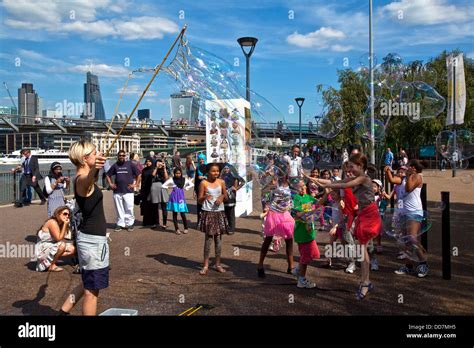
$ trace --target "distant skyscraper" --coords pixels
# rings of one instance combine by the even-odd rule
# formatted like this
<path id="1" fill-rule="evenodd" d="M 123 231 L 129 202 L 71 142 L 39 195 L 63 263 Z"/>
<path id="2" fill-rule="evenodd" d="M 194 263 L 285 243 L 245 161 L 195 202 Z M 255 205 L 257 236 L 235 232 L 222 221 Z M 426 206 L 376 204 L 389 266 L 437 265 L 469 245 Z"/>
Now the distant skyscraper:
<path id="1" fill-rule="evenodd" d="M 150 109 L 142 109 L 138 110 L 138 119 L 141 120 L 149 119 L 151 118 L 151 114 Z"/>
<path id="2" fill-rule="evenodd" d="M 93 119 L 100 120 L 105 120 L 106 118 L 99 85 L 98 77 L 90 72 L 87 72 L 86 77 L 86 81 L 87 81 L 84 85 L 84 110 L 81 116 L 83 118 Z"/>
<path id="3" fill-rule="evenodd" d="M 171 116 L 175 121 L 181 118 L 188 120 L 189 124 L 194 124 L 195 121 L 198 120 L 199 114 L 199 98 L 193 94 L 185 91 L 178 92 L 180 93 L 171 94 L 170 98 L 170 102 Z"/>
<path id="4" fill-rule="evenodd" d="M 18 94 L 19 116 L 31 116 L 31 118 L 27 118 L 21 119 L 21 123 L 34 124 L 34 116 L 38 116 L 38 96 L 33 88 L 33 84 L 29 83 L 23 83 L 21 87 L 18 90 Z"/>

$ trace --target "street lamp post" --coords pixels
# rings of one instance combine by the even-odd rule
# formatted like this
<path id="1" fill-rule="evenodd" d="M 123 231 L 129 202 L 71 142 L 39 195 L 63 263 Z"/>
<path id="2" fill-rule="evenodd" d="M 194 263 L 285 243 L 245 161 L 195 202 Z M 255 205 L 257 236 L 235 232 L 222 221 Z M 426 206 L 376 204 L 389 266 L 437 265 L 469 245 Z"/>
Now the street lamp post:
<path id="1" fill-rule="evenodd" d="M 375 143 L 374 108 L 374 73 L 373 68 L 374 70 L 373 59 L 374 59 L 373 54 L 373 38 L 372 15 L 372 0 L 369 0 L 369 51 L 370 59 L 369 57 L 370 80 L 370 128 L 371 130 L 370 135 L 371 149 L 371 153 L 370 157 L 373 164 L 377 163 L 376 162 L 375 155 Z"/>
<path id="2" fill-rule="evenodd" d="M 250 102 L 250 69 L 249 71 L 250 58 L 255 48 L 258 39 L 253 37 L 242 37 L 238 39 L 237 40 L 246 58 L 246 100 Z M 245 51 L 245 47 L 249 47 L 249 51 L 247 52 Z"/>
<path id="3" fill-rule="evenodd" d="M 299 108 L 299 142 L 300 150 L 302 147 L 302 132 L 301 115 L 301 109 L 305 100 L 305 98 L 299 97 L 300 98 L 295 98 L 295 100 Z"/>

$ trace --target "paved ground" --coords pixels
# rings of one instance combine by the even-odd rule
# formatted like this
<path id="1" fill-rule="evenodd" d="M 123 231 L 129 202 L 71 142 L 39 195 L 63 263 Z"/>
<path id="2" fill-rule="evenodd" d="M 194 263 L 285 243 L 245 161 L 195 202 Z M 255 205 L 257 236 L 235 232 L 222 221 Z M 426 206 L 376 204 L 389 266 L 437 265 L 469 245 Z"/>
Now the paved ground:
<path id="1" fill-rule="evenodd" d="M 237 219 L 238 231 L 232 236 L 224 236 L 223 253 L 224 264 L 228 271 L 224 275 L 211 270 L 206 278 L 197 274 L 202 261 L 203 234 L 191 228 L 189 235 L 177 236 L 171 231 L 158 231 L 136 228 L 134 232 L 112 232 L 115 215 L 110 191 L 105 193 L 106 214 L 111 236 L 111 261 L 110 288 L 100 294 L 99 311 L 114 307 L 138 309 L 140 315 L 175 315 L 199 303 L 213 305 L 214 309 L 197 311 L 194 315 L 366 315 L 374 314 L 469 315 L 474 314 L 474 260 L 474 243 L 472 231 L 474 224 L 474 173 L 460 173 L 458 178 L 450 178 L 450 172 L 427 172 L 429 208 L 434 223 L 429 233 L 429 261 L 431 268 L 430 276 L 424 279 L 407 276 L 396 276 L 392 271 L 400 265 L 395 256 L 397 247 L 391 240 L 384 238 L 385 252 L 379 256 L 380 270 L 371 274 L 371 279 L 377 289 L 363 301 L 355 301 L 355 292 L 358 282 L 358 271 L 353 275 L 344 273 L 342 261 L 338 268 L 331 270 L 319 267 L 320 263 L 315 261 L 309 268 L 308 276 L 319 285 L 315 290 L 298 289 L 294 278 L 286 273 L 285 255 L 270 253 L 266 261 L 267 279 L 261 280 L 256 277 L 256 267 L 261 243 L 260 224 L 257 211 L 253 216 Z M 15 315 L 50 315 L 56 312 L 70 289 L 80 282 L 80 276 L 72 274 L 70 265 L 65 272 L 51 274 L 46 287 L 46 274 L 33 271 L 35 265 L 26 258 L 1 258 L 0 289 L 0 314 Z M 33 236 L 46 216 L 46 207 L 35 204 L 27 208 L 1 207 L 0 244 L 28 244 L 35 240 Z M 440 194 L 442 190 L 451 191 L 452 246 L 458 248 L 460 255 L 452 258 L 452 280 L 443 280 L 441 276 L 441 215 Z M 321 251 L 327 241 L 327 233 L 319 232 L 317 240 Z M 195 213 L 188 215 L 195 228 Z M 72 314 L 81 314 L 79 305 Z M 189 204 L 191 211 L 195 211 L 195 204 Z M 404 303 L 399 302 L 402 294 Z M 254 206 L 259 206 L 256 198 Z"/>

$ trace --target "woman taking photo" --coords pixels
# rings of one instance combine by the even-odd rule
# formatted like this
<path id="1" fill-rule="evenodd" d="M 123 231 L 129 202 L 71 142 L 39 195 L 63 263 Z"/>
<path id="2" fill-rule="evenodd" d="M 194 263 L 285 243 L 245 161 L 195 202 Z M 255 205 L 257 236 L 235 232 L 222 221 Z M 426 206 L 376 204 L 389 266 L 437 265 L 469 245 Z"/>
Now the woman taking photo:
<path id="1" fill-rule="evenodd" d="M 76 203 L 81 211 L 83 221 L 77 235 L 76 243 L 82 279 L 82 285 L 73 290 L 73 294 L 66 300 L 61 309 L 60 314 L 64 315 L 68 313 L 83 295 L 84 299 L 82 310 L 83 315 L 96 315 L 99 291 L 108 287 L 109 283 L 109 249 L 106 234 L 106 222 L 103 205 L 103 194 L 95 182 L 101 169 L 103 168 L 106 158 L 97 152 L 95 145 L 88 141 L 82 140 L 72 144 L 69 153 L 70 160 L 76 166 L 77 172 L 74 186 Z"/>
<path id="2" fill-rule="evenodd" d="M 69 184 L 70 179 L 68 177 L 64 177 L 62 173 L 62 165 L 58 162 L 53 162 L 51 165 L 49 174 L 44 179 L 45 188 L 44 188 L 47 194 L 48 201 L 47 205 L 48 217 L 51 217 L 57 208 L 63 206 L 65 202 L 65 198 L 64 191 Z"/>

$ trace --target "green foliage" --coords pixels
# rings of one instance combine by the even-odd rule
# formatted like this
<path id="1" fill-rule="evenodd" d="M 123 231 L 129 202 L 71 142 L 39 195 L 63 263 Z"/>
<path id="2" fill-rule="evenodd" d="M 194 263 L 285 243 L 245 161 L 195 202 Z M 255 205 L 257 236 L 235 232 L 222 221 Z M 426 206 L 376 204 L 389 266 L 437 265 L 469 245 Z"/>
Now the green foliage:
<path id="1" fill-rule="evenodd" d="M 361 138 L 355 130 L 355 124 L 362 113 L 367 109 L 368 101 L 365 92 L 367 85 L 363 77 L 357 72 L 348 69 L 346 70 L 338 70 L 338 81 L 340 85 L 339 90 L 331 89 L 323 93 L 323 98 L 329 102 L 336 100 L 341 104 L 344 114 L 344 124 L 340 133 L 334 138 L 327 141 L 328 145 L 339 146 L 350 144 L 360 144 L 367 145 L 367 141 Z M 446 110 L 436 118 L 421 120 L 415 123 L 410 122 L 404 117 L 392 117 L 386 130 L 384 143 L 378 145 L 382 146 L 389 145 L 393 147 L 415 148 L 421 145 L 434 144 L 437 134 L 445 128 L 446 114 Z M 464 62 L 466 86 L 466 100 L 465 123 L 460 128 L 474 130 L 474 60 L 464 57 Z M 436 71 L 437 78 L 434 87 L 443 98 L 447 99 L 447 77 L 446 56 L 451 53 L 444 51 L 438 56 L 427 63 Z M 409 80 L 410 76 L 420 69 L 422 62 L 414 61 L 409 64 L 409 68 L 405 77 Z M 383 91 L 384 95 L 390 91 Z M 459 51 L 453 51 L 452 53 L 459 53 Z"/>

